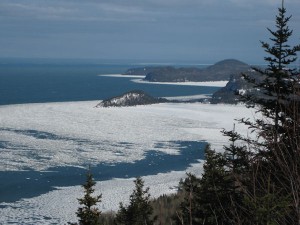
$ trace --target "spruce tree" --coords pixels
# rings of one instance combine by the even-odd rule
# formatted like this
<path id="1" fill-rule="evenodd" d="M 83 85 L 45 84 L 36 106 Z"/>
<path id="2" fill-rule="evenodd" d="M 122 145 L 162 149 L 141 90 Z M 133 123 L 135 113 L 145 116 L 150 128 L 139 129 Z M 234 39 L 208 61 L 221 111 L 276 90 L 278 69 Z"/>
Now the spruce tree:
<path id="1" fill-rule="evenodd" d="M 252 122 L 248 119 L 242 119 L 241 122 L 249 126 L 257 135 L 257 139 L 245 138 L 239 138 L 248 142 L 250 152 L 255 152 L 251 160 L 251 173 L 247 175 L 251 178 L 244 196 L 245 202 L 248 206 L 249 217 L 253 224 L 300 224 L 300 208 L 299 204 L 300 194 L 300 177 L 299 162 L 300 152 L 299 145 L 300 141 L 299 104 L 299 72 L 290 65 L 297 60 L 296 54 L 300 49 L 300 45 L 292 46 L 289 45 L 289 40 L 293 33 L 288 26 L 291 16 L 286 17 L 286 11 L 283 0 L 282 4 L 278 11 L 276 18 L 276 30 L 267 29 L 271 33 L 270 43 L 261 41 L 262 47 L 268 55 L 264 58 L 268 65 L 266 69 L 253 68 L 262 76 L 258 77 L 252 77 L 244 76 L 248 82 L 250 82 L 257 91 L 255 92 L 250 92 L 242 97 L 249 107 L 254 107 L 263 116 Z"/>
<path id="2" fill-rule="evenodd" d="M 173 217 L 176 224 L 180 225 L 185 224 L 190 225 L 194 224 L 194 225 L 198 224 L 199 218 L 199 212 L 198 208 L 199 204 L 198 205 L 196 193 L 199 193 L 198 189 L 200 188 L 200 179 L 198 178 L 194 175 L 190 173 L 188 173 L 186 178 L 180 182 L 179 187 L 180 187 L 179 194 L 179 195 L 183 195 L 183 200 L 180 205 L 179 209 L 177 210 L 175 215 Z"/>
<path id="3" fill-rule="evenodd" d="M 227 190 L 227 193 L 230 198 L 231 205 L 225 210 L 223 214 L 226 215 L 227 220 L 232 224 L 247 224 L 247 220 L 246 218 L 247 212 L 247 208 L 244 203 L 244 193 L 245 187 L 250 183 L 249 175 L 251 164 L 252 152 L 249 152 L 245 144 L 241 142 L 242 136 L 235 131 L 235 124 L 232 131 L 227 131 L 223 130 L 223 134 L 229 138 L 230 144 L 229 146 L 224 146 L 224 155 L 223 153 L 224 161 L 224 167 L 226 175 L 226 182 L 224 185 Z"/>
<path id="4" fill-rule="evenodd" d="M 149 188 L 144 189 L 144 181 L 139 177 L 134 181 L 135 185 L 135 188 L 133 192 L 130 196 L 130 202 L 128 206 L 124 206 L 121 202 L 120 207 L 118 212 L 116 216 L 116 223 L 122 225 L 150 225 L 154 224 L 155 219 L 152 214 L 153 213 L 153 209 L 150 203 L 150 199 Z"/>
<path id="5" fill-rule="evenodd" d="M 267 29 L 271 33 L 270 43 L 262 42 L 262 48 L 269 54 L 265 59 L 268 64 L 266 69 L 253 68 L 261 75 L 252 77 L 244 75 L 245 79 L 252 85 L 253 89 L 248 91 L 246 95 L 241 96 L 248 107 L 254 107 L 261 116 L 253 121 L 247 118 L 239 120 L 257 134 L 256 138 L 241 135 L 234 131 L 224 131 L 225 135 L 229 137 L 231 144 L 225 147 L 224 155 L 216 153 L 210 149 L 206 149 L 206 161 L 203 175 L 198 185 L 189 185 L 194 178 L 190 176 L 185 184 L 189 193 L 193 186 L 193 211 L 183 209 L 188 209 L 188 198 L 183 202 L 181 211 L 182 216 L 179 224 L 254 224 L 258 225 L 271 224 L 300 224 L 300 116 L 300 91 L 299 72 L 292 68 L 290 64 L 296 61 L 296 54 L 300 49 L 300 44 L 292 47 L 287 43 L 293 32 L 287 26 L 292 16 L 286 17 L 286 11 L 283 0 L 276 17 L 276 30 Z M 246 145 L 239 145 L 242 141 Z"/>
<path id="6" fill-rule="evenodd" d="M 225 167 L 226 163 L 226 160 L 224 155 L 211 150 L 208 144 L 205 149 L 205 162 L 203 166 L 203 173 L 201 179 L 192 174 L 188 174 L 187 178 L 181 183 L 181 189 L 184 195 L 184 199 L 180 206 L 180 208 L 175 216 L 174 216 L 176 224 L 180 225 L 184 224 L 195 225 L 203 225 L 201 224 L 211 225 L 218 224 L 223 225 L 232 224 L 229 215 L 232 209 L 232 202 L 230 185 L 231 181 Z"/>
<path id="7" fill-rule="evenodd" d="M 252 127 L 259 130 L 259 135 L 263 136 L 267 142 L 276 142 L 280 141 L 280 135 L 285 133 L 285 127 L 284 125 L 287 119 L 291 119 L 291 115 L 288 109 L 290 103 L 295 100 L 295 92 L 297 87 L 299 71 L 289 65 L 297 60 L 296 54 L 300 49 L 300 44 L 292 47 L 288 44 L 289 39 L 292 35 L 293 31 L 289 29 L 288 24 L 292 16 L 286 16 L 286 10 L 284 6 L 284 1 L 282 1 L 282 6 L 278 10 L 278 14 L 276 17 L 276 30 L 274 31 L 268 28 L 271 35 L 270 44 L 261 40 L 262 47 L 268 55 L 264 59 L 268 65 L 266 69 L 253 68 L 262 76 L 254 78 L 244 75 L 247 81 L 253 84 L 255 88 L 260 91 L 255 94 L 251 93 L 241 97 L 251 107 L 257 106 L 257 111 L 263 114 L 263 119 L 258 119 L 253 123 L 245 120 L 241 121 Z"/>
<path id="8" fill-rule="evenodd" d="M 83 206 L 79 207 L 76 214 L 79 219 L 79 225 L 99 225 L 99 218 L 101 214 L 101 211 L 96 207 L 97 203 L 101 202 L 102 195 L 92 196 L 95 190 L 94 187 L 96 183 L 93 179 L 93 177 L 90 168 L 89 169 L 86 176 L 86 180 L 85 184 L 81 185 L 83 186 L 85 195 L 81 198 L 78 199 L 80 205 L 82 205 Z"/>
<path id="9" fill-rule="evenodd" d="M 202 176 L 200 180 L 200 187 L 197 194 L 197 200 L 199 207 L 199 211 L 198 213 L 200 217 L 200 224 L 215 225 L 213 224 L 227 225 L 231 224 L 231 220 L 229 215 L 232 208 L 231 187 L 231 181 L 225 166 L 226 164 L 226 159 L 224 154 L 218 153 L 210 149 L 209 145 L 205 150 L 206 161 L 203 167 L 203 172 Z"/>

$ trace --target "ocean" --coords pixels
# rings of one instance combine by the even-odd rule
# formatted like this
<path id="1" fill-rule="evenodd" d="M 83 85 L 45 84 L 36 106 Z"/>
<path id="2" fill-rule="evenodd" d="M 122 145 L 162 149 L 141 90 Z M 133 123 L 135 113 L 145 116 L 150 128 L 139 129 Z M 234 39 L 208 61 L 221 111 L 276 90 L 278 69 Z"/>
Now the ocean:
<path id="1" fill-rule="evenodd" d="M 117 96 L 125 92 L 138 89 L 142 90 L 156 97 L 186 96 L 204 94 L 211 94 L 220 88 L 214 87 L 199 87 L 191 86 L 169 85 L 143 84 L 132 82 L 132 78 L 125 78 L 98 76 L 102 74 L 119 74 L 124 73 L 127 69 L 135 67 L 141 67 L 141 65 L 129 64 L 77 64 L 71 63 L 67 64 L 41 63 L 36 64 L 28 62 L 24 63 L 11 62 L 9 63 L 0 63 L 0 105 L 35 103 L 58 102 L 77 101 L 102 100 L 110 97 Z"/>
<path id="2" fill-rule="evenodd" d="M 156 97 L 169 97 L 211 94 L 220 88 L 218 87 L 185 86 L 177 85 L 142 83 L 133 82 L 131 77 L 111 77 L 102 75 L 123 73 L 130 68 L 143 66 L 138 64 L 99 63 L 69 63 L 40 61 L 36 63 L 27 60 L 23 61 L 15 60 L 6 62 L 0 61 L 0 151 L 2 155 L 1 164 L 6 164 L 8 168 L 0 171 L 0 208 L 7 210 L 7 205 L 2 203 L 12 203 L 25 199 L 31 199 L 61 187 L 80 185 L 84 182 L 86 169 L 90 162 L 65 163 L 59 166 L 60 158 L 54 165 L 50 162 L 47 168 L 47 160 L 54 160 L 55 156 L 50 156 L 58 146 L 65 147 L 68 152 L 75 150 L 80 154 L 86 150 L 98 151 L 95 146 L 100 145 L 106 146 L 114 151 L 114 157 L 121 157 L 120 161 L 108 158 L 97 163 L 93 160 L 92 171 L 96 181 L 103 181 L 118 178 L 128 178 L 152 175 L 174 171 L 183 171 L 192 164 L 197 162 L 204 157 L 204 148 L 207 143 L 203 140 L 170 141 L 175 134 L 164 142 L 164 134 L 157 134 L 157 138 L 162 136 L 162 140 L 158 141 L 142 136 L 139 142 L 122 140 L 117 143 L 100 138 L 76 137 L 81 131 L 79 127 L 75 137 L 72 129 L 63 130 L 66 123 L 63 117 L 57 125 L 58 130 L 49 128 L 41 114 L 52 115 L 48 108 L 52 109 L 52 103 L 56 107 L 57 103 L 97 101 L 119 95 L 125 92 L 140 89 Z M 181 122 L 174 119 L 170 122 L 166 116 L 161 116 L 157 119 L 153 116 L 152 124 L 148 136 L 153 133 L 152 129 L 156 129 L 155 124 L 159 123 L 157 130 L 161 129 L 164 133 L 165 124 L 180 130 Z M 144 124 L 146 116 L 136 120 L 128 114 L 124 126 L 130 127 L 134 123 Z M 115 109 L 112 113 L 105 112 L 113 122 L 121 117 Z M 30 160 L 46 165 L 47 169 L 37 169 Z M 30 110 L 35 107 L 41 107 L 42 111 L 35 115 L 30 114 Z M 28 119 L 26 113 L 34 118 L 29 123 L 21 124 Z M 11 116 L 3 113 L 8 111 L 13 110 Z M 19 113 L 15 111 L 15 107 L 24 110 Z M 127 153 L 127 149 L 132 149 L 132 153 Z M 165 148 L 172 153 L 163 152 Z M 140 158 L 136 157 L 136 153 L 140 153 Z M 148 141 L 153 141 L 154 144 L 149 144 Z M 10 164 L 15 168 L 10 170 Z M 10 122 L 2 118 L 9 118 Z M 31 103 L 43 103 L 36 105 Z M 143 149 L 141 153 L 137 149 Z M 116 133 L 115 135 L 124 135 Z"/>

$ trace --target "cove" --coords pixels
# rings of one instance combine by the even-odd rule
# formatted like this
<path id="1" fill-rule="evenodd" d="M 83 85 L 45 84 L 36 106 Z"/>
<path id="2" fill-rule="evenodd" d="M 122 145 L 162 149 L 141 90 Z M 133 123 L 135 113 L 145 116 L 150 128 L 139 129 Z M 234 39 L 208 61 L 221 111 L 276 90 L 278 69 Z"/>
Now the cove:
<path id="1" fill-rule="evenodd" d="M 190 164 L 195 163 L 200 159 L 204 159 L 204 150 L 207 143 L 203 141 L 184 141 L 180 142 L 173 142 L 180 146 L 179 155 L 170 155 L 162 152 L 151 150 L 151 149 L 145 153 L 144 159 L 128 163 L 101 163 L 91 168 L 91 170 L 96 181 L 100 181 L 109 180 L 113 178 L 125 178 L 152 175 L 174 171 L 185 171 Z M 47 171 L 35 171 L 31 170 L 25 171 L 0 171 L 0 202 L 14 202 L 24 198 L 30 198 L 35 197 L 53 190 L 57 187 L 81 185 L 85 182 L 86 176 L 86 169 L 75 167 L 54 167 L 56 168 L 51 168 Z M 84 168 L 88 168 L 88 165 L 83 165 Z M 157 143 L 158 145 L 164 143 Z"/>

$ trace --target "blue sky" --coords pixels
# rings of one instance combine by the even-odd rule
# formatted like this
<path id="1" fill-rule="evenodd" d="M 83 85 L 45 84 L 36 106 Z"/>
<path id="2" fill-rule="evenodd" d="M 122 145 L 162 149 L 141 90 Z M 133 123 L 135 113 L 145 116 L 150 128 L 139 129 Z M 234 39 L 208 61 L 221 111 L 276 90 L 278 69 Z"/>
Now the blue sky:
<path id="1" fill-rule="evenodd" d="M 265 54 L 260 46 L 260 40 L 267 41 L 269 37 L 266 27 L 274 28 L 274 19 L 282 0 L 0 0 L 0 57 L 49 58 L 85 58 L 110 59 L 115 60 L 119 59 L 149 62 L 186 62 L 211 63 L 228 58 L 234 58 L 242 60 L 248 63 L 261 63 Z M 289 25 L 295 31 L 290 44 L 300 43 L 300 0 L 286 0 L 285 5 L 289 14 L 294 15 Z"/>

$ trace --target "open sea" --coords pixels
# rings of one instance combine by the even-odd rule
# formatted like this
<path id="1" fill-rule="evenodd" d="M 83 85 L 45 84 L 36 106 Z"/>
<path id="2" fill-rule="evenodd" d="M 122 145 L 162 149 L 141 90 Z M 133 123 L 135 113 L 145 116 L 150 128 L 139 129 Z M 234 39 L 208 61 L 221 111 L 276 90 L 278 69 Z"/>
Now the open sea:
<path id="1" fill-rule="evenodd" d="M 100 100 L 119 95 L 125 92 L 138 89 L 146 92 L 156 97 L 165 97 L 184 96 L 206 94 L 212 94 L 220 88 L 218 87 L 183 86 L 177 85 L 136 83 L 131 81 L 133 78 L 123 77 L 125 78 L 116 77 L 98 76 L 106 74 L 119 74 L 124 73 L 127 69 L 135 67 L 141 67 L 141 65 L 116 63 L 62 62 L 19 60 L 0 60 L 0 107 L 9 107 L 6 105 L 18 104 L 81 101 Z M 45 171 L 35 171 L 31 170 L 23 171 L 0 171 L 0 202 L 13 202 L 21 199 L 34 197 L 53 190 L 55 186 L 68 186 L 79 185 L 83 183 L 85 179 L 85 169 L 74 167 L 56 167 Z M 122 163 L 108 164 L 102 163 L 91 169 L 96 180 L 108 180 L 116 177 L 121 178 L 149 175 L 176 170 L 183 171 L 192 163 L 197 162 L 197 159 L 203 158 L 203 149 L 206 143 L 200 141 L 198 142 L 188 142 L 176 143 L 181 146 L 180 155 L 170 155 L 149 150 L 144 159 L 133 163 Z M 1 137 L 0 131 L 0 153 L 6 146 Z"/>
<path id="2" fill-rule="evenodd" d="M 203 94 L 211 94 L 220 88 L 214 87 L 199 87 L 191 86 L 169 85 L 145 84 L 137 83 L 130 81 L 134 78 L 123 78 L 99 76 L 105 74 L 119 74 L 124 73 L 128 68 L 141 67 L 141 65 L 127 64 L 79 64 L 71 63 L 67 64 L 55 63 L 16 63 L 18 62 L 4 63 L 0 63 L 0 105 L 34 103 L 59 102 L 74 101 L 101 100 L 116 96 L 128 91 L 139 89 L 144 91 L 155 97 L 185 96 Z"/>

